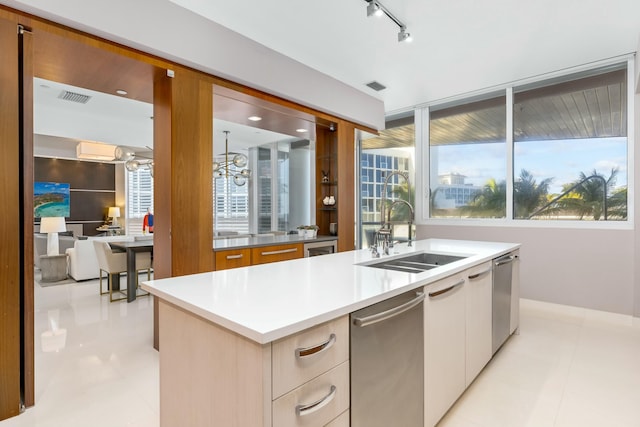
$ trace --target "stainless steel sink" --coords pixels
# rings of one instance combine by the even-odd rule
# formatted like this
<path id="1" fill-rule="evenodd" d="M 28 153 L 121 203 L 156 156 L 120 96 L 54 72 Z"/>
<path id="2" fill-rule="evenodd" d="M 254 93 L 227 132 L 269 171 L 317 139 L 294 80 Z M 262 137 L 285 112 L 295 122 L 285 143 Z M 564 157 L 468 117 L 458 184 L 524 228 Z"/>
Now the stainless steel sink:
<path id="1" fill-rule="evenodd" d="M 377 262 L 360 264 L 365 266 L 390 270 L 413 273 L 418 273 L 454 262 L 466 258 L 466 256 L 458 256 L 435 253 L 423 252 L 425 253 L 418 253 L 395 258 L 382 260 Z"/>

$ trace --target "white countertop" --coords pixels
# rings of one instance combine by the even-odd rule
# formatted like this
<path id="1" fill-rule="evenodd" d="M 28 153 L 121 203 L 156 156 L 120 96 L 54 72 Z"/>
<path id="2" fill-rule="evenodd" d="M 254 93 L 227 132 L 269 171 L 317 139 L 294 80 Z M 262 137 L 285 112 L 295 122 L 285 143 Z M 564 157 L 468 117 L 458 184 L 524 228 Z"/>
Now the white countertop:
<path id="1" fill-rule="evenodd" d="M 414 242 L 414 247 L 407 247 L 407 243 L 396 245 L 391 255 L 373 259 L 368 249 L 205 273 L 142 282 L 142 288 L 162 299 L 257 342 L 263 344 L 276 340 L 397 295 L 428 284 L 518 248 L 520 244 L 512 243 L 430 239 Z M 374 262 L 413 252 L 432 252 L 457 255 L 468 255 L 468 258 L 416 274 L 369 267 L 357 264 Z"/>

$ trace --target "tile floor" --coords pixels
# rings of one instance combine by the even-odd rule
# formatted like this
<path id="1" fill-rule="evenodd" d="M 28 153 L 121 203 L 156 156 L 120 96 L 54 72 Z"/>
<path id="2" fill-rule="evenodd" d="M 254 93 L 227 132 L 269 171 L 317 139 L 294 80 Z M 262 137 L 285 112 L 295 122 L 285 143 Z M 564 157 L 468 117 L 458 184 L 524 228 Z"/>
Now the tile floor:
<path id="1" fill-rule="evenodd" d="M 440 423 L 437 427 L 640 427 L 640 325 L 630 317 L 527 300 L 521 300 L 521 334 L 510 339 Z M 133 303 L 119 302 L 109 304 L 107 296 L 99 297 L 97 280 L 43 288 L 36 284 L 36 406 L 17 417 L 0 422 L 0 427 L 159 427 L 158 381 L 158 353 L 152 349 L 152 301 L 149 297 L 139 298 Z"/>

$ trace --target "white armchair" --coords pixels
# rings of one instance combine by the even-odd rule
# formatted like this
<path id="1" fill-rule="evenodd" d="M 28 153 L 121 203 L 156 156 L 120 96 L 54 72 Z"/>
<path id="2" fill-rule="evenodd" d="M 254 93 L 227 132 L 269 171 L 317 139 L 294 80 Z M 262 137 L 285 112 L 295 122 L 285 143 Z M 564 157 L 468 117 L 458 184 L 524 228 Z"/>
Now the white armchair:
<path id="1" fill-rule="evenodd" d="M 66 249 L 66 252 L 69 258 L 69 276 L 77 281 L 84 280 L 99 278 L 99 267 L 93 243 L 93 240 L 76 240 L 73 248 Z"/>
<path id="2" fill-rule="evenodd" d="M 133 241 L 133 237 L 127 236 L 113 236 L 111 237 L 102 237 L 90 238 L 87 240 L 76 240 L 73 247 L 66 250 L 66 252 L 69 257 L 69 276 L 78 281 L 92 279 L 97 279 L 100 275 L 98 262 L 96 252 L 93 243 L 95 241 Z"/>

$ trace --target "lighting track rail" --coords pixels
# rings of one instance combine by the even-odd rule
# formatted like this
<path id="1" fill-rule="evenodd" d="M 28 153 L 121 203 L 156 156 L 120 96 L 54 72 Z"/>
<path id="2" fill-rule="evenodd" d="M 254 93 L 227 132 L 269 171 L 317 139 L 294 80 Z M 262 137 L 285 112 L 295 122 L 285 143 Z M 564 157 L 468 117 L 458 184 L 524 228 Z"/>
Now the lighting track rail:
<path id="1" fill-rule="evenodd" d="M 367 15 L 368 17 L 373 15 L 378 16 L 385 15 L 395 23 L 400 29 L 398 36 L 398 42 L 404 42 L 402 41 L 410 42 L 412 39 L 411 35 L 407 31 L 407 26 L 384 6 L 380 1 L 376 0 L 364 0 L 368 3 L 367 8 Z"/>

